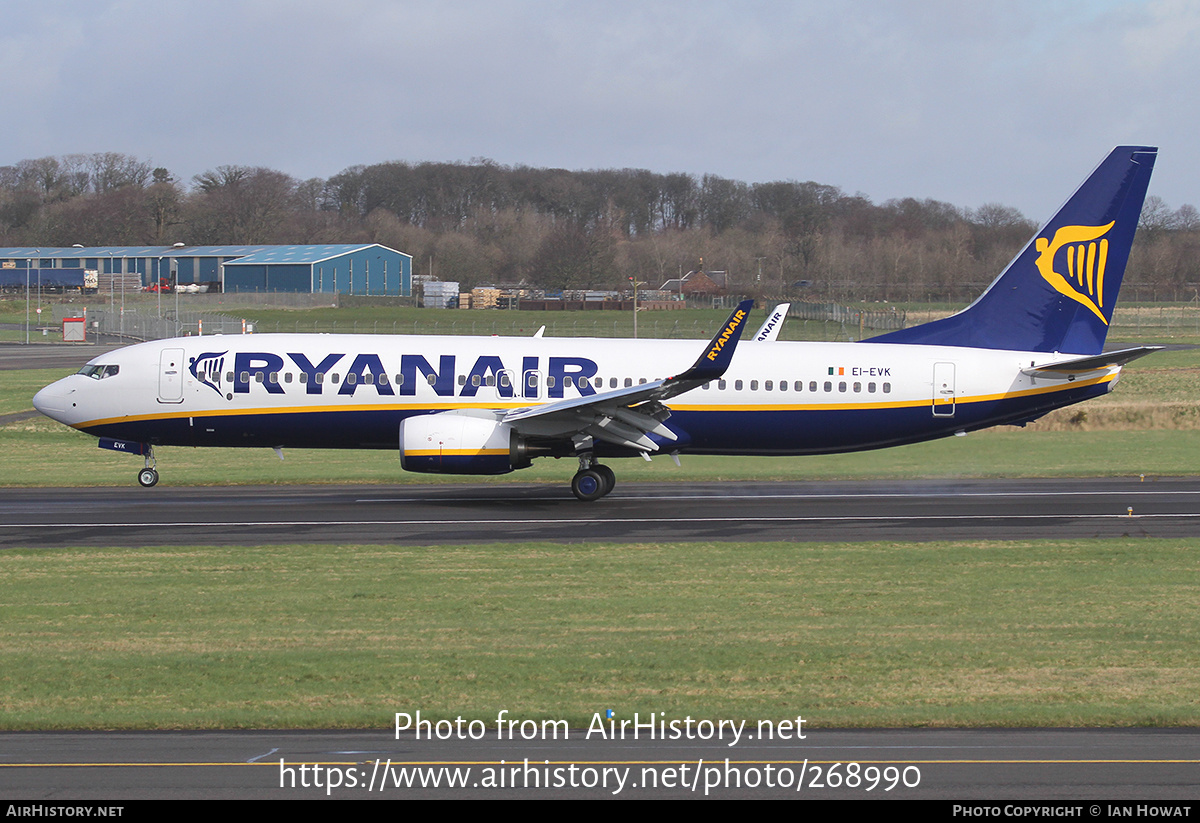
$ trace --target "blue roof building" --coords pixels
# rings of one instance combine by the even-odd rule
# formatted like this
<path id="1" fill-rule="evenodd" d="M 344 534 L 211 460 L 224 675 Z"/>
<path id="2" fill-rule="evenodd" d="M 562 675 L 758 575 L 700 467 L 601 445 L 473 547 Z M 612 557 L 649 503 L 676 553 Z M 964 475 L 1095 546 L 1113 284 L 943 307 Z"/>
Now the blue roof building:
<path id="1" fill-rule="evenodd" d="M 103 275 L 136 275 L 144 287 L 163 279 L 178 284 L 218 284 L 222 292 L 307 292 L 411 296 L 412 256 L 378 244 L 341 245 L 237 246 L 78 247 L 64 248 L 0 248 L 0 269 L 83 269 Z"/>

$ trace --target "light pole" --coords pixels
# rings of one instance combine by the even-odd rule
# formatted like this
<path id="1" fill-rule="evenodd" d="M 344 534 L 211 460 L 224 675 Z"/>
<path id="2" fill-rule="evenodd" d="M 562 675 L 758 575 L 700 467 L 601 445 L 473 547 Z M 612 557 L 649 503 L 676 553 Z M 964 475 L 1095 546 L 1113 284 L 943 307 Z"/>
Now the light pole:
<path id="1" fill-rule="evenodd" d="M 634 313 L 633 324 L 633 336 L 636 340 L 638 336 L 638 289 L 640 285 L 646 284 L 642 281 L 638 281 L 633 277 L 629 278 L 633 285 L 633 309 Z"/>
<path id="2" fill-rule="evenodd" d="M 126 268 L 126 263 L 124 255 L 122 258 L 122 298 L 121 321 L 121 332 L 122 338 L 124 338 L 125 326 L 125 321 L 124 317 L 125 311 L 125 294 L 126 290 L 125 275 L 124 269 Z"/>
<path id="3" fill-rule="evenodd" d="M 109 275 L 110 273 L 110 319 L 112 313 L 115 313 L 115 276 L 113 258 L 113 253 L 111 249 L 106 251 L 110 258 Z M 111 319 L 109 322 L 109 327 L 111 330 Z"/>
<path id="4" fill-rule="evenodd" d="M 27 346 L 30 342 L 29 326 L 30 322 L 30 314 L 29 310 L 30 304 L 30 269 L 32 265 L 33 259 L 32 257 L 27 261 L 26 272 L 26 342 Z M 33 252 L 37 253 L 36 248 Z"/>
<path id="5" fill-rule="evenodd" d="M 178 296 L 179 290 L 177 264 L 176 258 L 173 255 L 169 260 L 169 269 L 172 273 L 172 287 L 175 298 L 175 318 L 177 329 L 176 336 L 181 336 L 181 326 L 179 318 L 179 311 Z M 182 248 L 186 245 L 180 241 L 172 245 L 174 249 Z"/>

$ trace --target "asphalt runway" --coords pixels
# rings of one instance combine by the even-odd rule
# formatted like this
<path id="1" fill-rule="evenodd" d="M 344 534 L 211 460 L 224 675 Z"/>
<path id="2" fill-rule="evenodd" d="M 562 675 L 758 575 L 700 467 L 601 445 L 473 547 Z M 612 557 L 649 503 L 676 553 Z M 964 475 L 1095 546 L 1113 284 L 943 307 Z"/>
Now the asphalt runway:
<path id="1" fill-rule="evenodd" d="M 593 729 L 572 729 L 563 737 L 522 739 L 517 726 L 502 740 L 491 722 L 472 740 L 468 729 L 443 741 L 392 731 L 38 732 L 0 734 L 0 793 L 11 802 L 25 799 L 44 804 L 65 800 L 211 799 L 594 798 L 896 799 L 1020 801 L 1085 804 L 1078 817 L 1113 817 L 1108 801 L 1154 801 L 1159 807 L 1190 806 L 1200 789 L 1200 730 L 801 730 L 805 739 L 769 740 L 748 722 L 736 743 L 729 729 L 701 740 L 705 727 L 696 722 L 676 739 L 649 739 L 644 728 L 637 739 L 602 738 Z"/>
<path id="2" fill-rule="evenodd" d="M 1200 536 L 1200 478 L 1062 479 L 940 481 L 620 484 L 610 496 L 593 503 L 579 503 L 563 485 L 504 484 L 288 487 L 159 487 L 9 489 L 0 498 L 0 548 L 74 546 L 210 545 L 277 543 L 498 544 L 525 541 L 581 542 L 612 541 L 832 541 Z"/>

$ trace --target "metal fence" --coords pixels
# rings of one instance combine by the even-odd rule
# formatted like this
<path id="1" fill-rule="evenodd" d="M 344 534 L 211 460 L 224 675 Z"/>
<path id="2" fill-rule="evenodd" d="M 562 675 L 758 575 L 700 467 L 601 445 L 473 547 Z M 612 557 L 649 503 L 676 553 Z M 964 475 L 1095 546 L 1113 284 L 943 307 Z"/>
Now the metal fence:
<path id="1" fill-rule="evenodd" d="M 633 338 L 632 314 L 627 312 L 550 312 L 531 318 L 529 312 L 514 320 L 504 312 L 432 312 L 403 320 L 348 320 L 337 321 L 285 320 L 256 323 L 226 312 L 187 310 L 176 311 L 164 303 L 161 317 L 150 304 L 125 307 L 91 307 L 86 314 L 89 337 L 102 336 L 133 342 L 182 336 L 253 333 L 292 333 L 531 336 L 544 324 L 546 337 Z M 959 307 L 948 307 L 911 312 L 862 310 L 835 304 L 794 304 L 780 334 L 780 340 L 850 341 L 944 317 Z M 1200 336 L 1200 304 L 1185 305 L 1117 307 L 1109 335 L 1155 343 L 1173 337 Z M 714 320 L 701 318 L 678 319 L 668 312 L 640 314 L 638 322 L 638 337 L 656 339 L 707 339 L 713 332 Z M 43 324 L 53 335 L 59 332 L 63 318 L 79 316 L 80 308 L 56 303 L 52 310 L 53 324 Z"/>

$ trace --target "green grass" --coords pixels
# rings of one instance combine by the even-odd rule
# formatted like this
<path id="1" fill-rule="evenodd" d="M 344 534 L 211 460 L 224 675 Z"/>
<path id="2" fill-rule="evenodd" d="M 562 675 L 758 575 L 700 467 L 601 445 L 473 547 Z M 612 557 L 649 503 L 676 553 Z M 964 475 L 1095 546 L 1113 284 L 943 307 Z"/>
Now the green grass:
<path id="1" fill-rule="evenodd" d="M 425 718 L 536 718 L 586 724 L 594 711 L 755 720 L 805 716 L 811 726 L 1195 726 L 1200 720 L 1200 668 L 1194 664 L 1200 585 L 1196 540 L 1121 540 L 828 544 L 507 545 L 482 547 L 274 546 L 13 550 L 0 551 L 0 728 L 151 728 L 390 727 L 393 712 L 421 710 Z M 682 470 L 666 459 L 620 461 L 618 491 L 637 481 L 1107 475 L 1192 475 L 1200 464 L 1200 350 L 1161 353 L 1128 366 L 1114 395 L 1063 411 L 1024 430 L 1002 429 L 879 452 L 783 459 L 684 457 Z M 545 482 L 564 488 L 575 461 L 538 460 L 530 470 L 488 480 L 405 474 L 394 452 L 288 451 L 282 463 L 269 450 L 158 448 L 163 484 Z M 0 426 L 5 485 L 131 485 L 141 461 L 96 448 L 94 439 L 40 417 Z M 0 371 L 0 415 L 30 410 L 34 391 L 71 370 Z"/>
<path id="2" fill-rule="evenodd" d="M 393 712 L 422 710 L 422 717 L 493 720 L 501 708 L 514 718 L 563 719 L 582 727 L 595 711 L 666 712 L 669 717 L 779 719 L 803 714 L 813 726 L 1194 725 L 1200 721 L 1200 668 L 1195 665 L 1195 631 L 1200 613 L 1200 577 L 1193 540 L 1121 540 L 832 544 L 543 545 L 417 548 L 378 546 L 10 550 L 0 554 L 0 727 L 9 728 L 389 727 Z"/>

